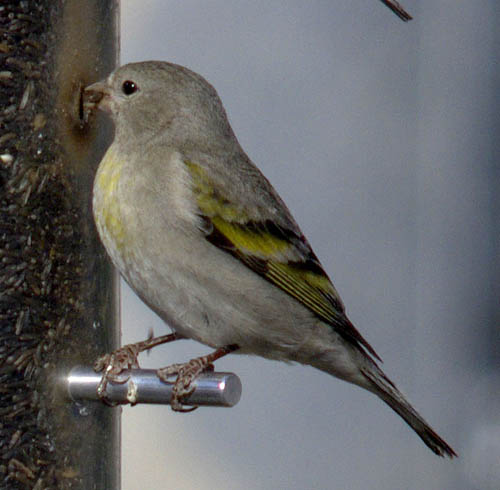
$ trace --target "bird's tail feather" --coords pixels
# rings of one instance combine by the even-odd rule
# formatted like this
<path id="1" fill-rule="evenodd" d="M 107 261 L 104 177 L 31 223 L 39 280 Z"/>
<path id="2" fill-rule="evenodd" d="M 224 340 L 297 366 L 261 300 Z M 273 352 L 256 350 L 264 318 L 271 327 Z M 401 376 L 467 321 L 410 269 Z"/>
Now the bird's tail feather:
<path id="1" fill-rule="evenodd" d="M 415 431 L 427 446 L 435 453 L 440 456 L 447 456 L 451 458 L 458 456 L 455 452 L 426 422 L 409 403 L 396 387 L 385 375 L 380 369 L 361 368 L 362 373 L 374 387 L 373 392 L 378 395 L 381 399 L 403 418 L 408 425 Z"/>

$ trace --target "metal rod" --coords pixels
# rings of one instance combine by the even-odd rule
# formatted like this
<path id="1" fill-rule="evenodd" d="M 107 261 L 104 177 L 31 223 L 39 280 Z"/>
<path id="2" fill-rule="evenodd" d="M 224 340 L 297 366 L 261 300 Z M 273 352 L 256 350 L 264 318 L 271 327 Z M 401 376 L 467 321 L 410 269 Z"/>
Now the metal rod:
<path id="1" fill-rule="evenodd" d="M 123 379 L 123 383 L 109 382 L 107 386 L 107 397 L 110 402 L 122 404 L 130 403 L 165 404 L 170 403 L 173 384 L 163 382 L 157 377 L 155 369 L 135 369 L 125 371 L 120 375 Z M 241 397 L 242 387 L 239 377 L 233 373 L 213 372 L 208 372 L 202 374 L 193 381 L 194 391 L 190 396 L 183 400 L 183 404 L 187 405 L 232 407 L 237 404 Z M 97 388 L 103 374 L 94 372 L 92 368 L 79 366 L 72 369 L 67 378 L 69 397 L 75 401 L 86 400 L 98 400 Z"/>

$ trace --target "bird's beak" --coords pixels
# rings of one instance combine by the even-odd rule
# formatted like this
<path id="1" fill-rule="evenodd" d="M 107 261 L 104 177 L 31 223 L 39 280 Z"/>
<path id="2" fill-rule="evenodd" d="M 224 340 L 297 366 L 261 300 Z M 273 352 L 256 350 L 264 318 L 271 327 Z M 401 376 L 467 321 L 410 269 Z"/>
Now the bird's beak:
<path id="1" fill-rule="evenodd" d="M 100 81 L 85 87 L 83 94 L 83 103 L 84 111 L 90 112 L 96 109 L 100 109 L 110 113 L 111 107 L 110 108 L 111 100 L 111 89 L 105 81 Z"/>

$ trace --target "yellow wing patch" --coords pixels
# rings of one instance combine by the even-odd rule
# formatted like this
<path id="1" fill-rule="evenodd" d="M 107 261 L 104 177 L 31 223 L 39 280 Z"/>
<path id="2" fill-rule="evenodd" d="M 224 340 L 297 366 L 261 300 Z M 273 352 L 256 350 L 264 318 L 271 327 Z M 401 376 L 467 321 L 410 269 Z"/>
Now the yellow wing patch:
<path id="1" fill-rule="evenodd" d="M 284 240 L 265 233 L 261 233 L 253 229 L 238 224 L 234 224 L 220 216 L 214 216 L 211 220 L 213 225 L 221 233 L 239 250 L 243 253 L 251 254 L 262 259 L 280 258 L 285 256 L 287 251 L 292 248 L 292 244 Z"/>
<path id="2" fill-rule="evenodd" d="M 185 162 L 192 176 L 194 186 L 193 190 L 196 196 L 198 206 L 203 216 L 210 219 L 213 226 L 233 244 L 240 252 L 251 254 L 262 259 L 287 259 L 289 256 L 288 252 L 293 252 L 293 245 L 288 241 L 256 226 L 251 226 L 251 221 L 243 206 L 232 203 L 219 193 L 210 181 L 205 172 L 200 166 L 189 162 Z"/>
<path id="3" fill-rule="evenodd" d="M 243 223 L 249 219 L 242 206 L 236 205 L 230 202 L 218 193 L 214 186 L 210 181 L 204 169 L 198 165 L 191 162 L 185 162 L 190 172 L 193 182 L 193 190 L 197 197 L 197 201 L 198 205 L 205 215 L 211 218 L 217 216 L 229 222 Z"/>

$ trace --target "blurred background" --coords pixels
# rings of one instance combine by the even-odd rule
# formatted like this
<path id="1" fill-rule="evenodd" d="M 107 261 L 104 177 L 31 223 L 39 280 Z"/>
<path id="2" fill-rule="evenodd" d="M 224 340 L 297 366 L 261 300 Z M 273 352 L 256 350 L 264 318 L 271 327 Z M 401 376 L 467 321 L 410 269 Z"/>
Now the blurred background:
<path id="1" fill-rule="evenodd" d="M 217 361 L 216 370 L 237 372 L 243 382 L 243 397 L 233 409 L 202 408 L 188 415 L 174 413 L 167 407 L 125 407 L 123 413 L 123 489 L 354 489 L 498 490 L 500 486 L 500 439 L 499 190 L 500 180 L 498 142 L 500 138 L 498 0 L 402 0 L 415 19 L 405 25 L 378 0 L 289 1 L 121 0 L 121 63 L 151 59 L 175 61 L 200 73 L 217 88 L 242 146 L 284 198 L 342 296 L 351 319 L 384 360 L 384 370 L 461 457 L 451 462 L 434 456 L 396 414 L 374 396 L 313 369 L 235 355 Z M 144 339 L 152 328 L 157 335 L 167 332 L 165 326 L 124 284 L 122 290 L 123 344 Z M 209 350 L 189 340 L 164 346 L 141 358 L 142 367 L 159 367 L 204 354 Z"/>

